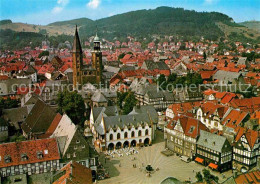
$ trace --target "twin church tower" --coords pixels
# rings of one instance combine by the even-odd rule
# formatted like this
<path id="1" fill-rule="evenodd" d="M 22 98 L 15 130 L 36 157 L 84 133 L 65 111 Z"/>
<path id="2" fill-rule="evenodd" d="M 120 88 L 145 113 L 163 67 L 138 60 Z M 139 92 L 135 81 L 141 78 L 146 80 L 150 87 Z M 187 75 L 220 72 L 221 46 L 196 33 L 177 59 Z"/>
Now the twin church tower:
<path id="1" fill-rule="evenodd" d="M 83 64 L 83 53 L 78 33 L 77 26 L 76 27 L 75 34 L 73 44 L 72 54 L 73 68 L 73 88 L 77 90 L 77 86 L 81 87 L 83 85 L 87 83 L 96 84 L 100 85 L 99 84 L 103 82 L 102 77 L 103 66 L 102 63 L 102 53 L 100 47 L 100 40 L 96 33 L 96 35 L 94 39 L 94 49 L 92 52 L 92 63 L 91 65 Z"/>

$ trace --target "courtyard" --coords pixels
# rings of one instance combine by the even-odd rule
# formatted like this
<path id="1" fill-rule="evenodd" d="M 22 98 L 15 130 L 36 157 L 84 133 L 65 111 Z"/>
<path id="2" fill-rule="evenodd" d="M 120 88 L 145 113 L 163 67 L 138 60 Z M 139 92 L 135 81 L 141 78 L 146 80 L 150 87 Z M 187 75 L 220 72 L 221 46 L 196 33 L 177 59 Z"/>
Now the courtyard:
<path id="1" fill-rule="evenodd" d="M 145 147 L 139 148 L 134 148 L 139 153 L 128 155 L 126 155 L 124 151 L 121 152 L 123 155 L 114 154 L 114 158 L 110 157 L 110 159 L 105 161 L 105 157 L 104 154 L 101 154 L 100 161 L 104 165 L 105 169 L 109 172 L 110 178 L 103 180 L 98 181 L 98 183 L 103 184 L 126 184 L 130 183 L 143 184 L 159 184 L 163 180 L 168 177 L 174 177 L 181 181 L 186 181 L 191 180 L 191 182 L 195 182 L 196 180 L 195 176 L 197 172 L 202 171 L 205 167 L 198 164 L 193 161 L 188 163 L 181 161 L 180 157 L 176 156 L 171 156 L 167 157 L 160 152 L 164 150 L 163 132 L 157 131 L 157 136 L 152 146 Z M 232 175 L 231 171 L 226 172 L 221 174 L 210 170 L 212 174 L 219 176 L 219 182 L 224 181 L 228 177 Z M 149 178 L 146 173 L 145 168 L 149 164 L 154 168 L 154 171 Z M 225 175 L 225 178 L 222 176 Z M 136 167 L 132 166 L 136 165 Z"/>

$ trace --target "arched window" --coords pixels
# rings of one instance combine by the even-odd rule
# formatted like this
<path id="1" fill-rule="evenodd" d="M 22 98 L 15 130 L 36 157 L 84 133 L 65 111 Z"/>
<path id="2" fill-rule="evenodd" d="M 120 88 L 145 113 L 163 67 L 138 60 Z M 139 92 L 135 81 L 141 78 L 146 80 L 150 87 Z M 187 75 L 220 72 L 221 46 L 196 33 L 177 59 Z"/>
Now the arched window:
<path id="1" fill-rule="evenodd" d="M 135 132 L 133 131 L 132 130 L 131 137 L 134 137 L 135 136 Z"/>
<path id="2" fill-rule="evenodd" d="M 119 132 L 117 135 L 117 139 L 120 139 L 121 137 Z"/>
<path id="3" fill-rule="evenodd" d="M 141 136 L 142 133 L 141 130 L 139 130 L 138 135 L 139 136 Z"/>
<path id="4" fill-rule="evenodd" d="M 128 137 L 128 133 L 126 131 L 124 134 L 124 138 L 127 138 Z"/>
<path id="5" fill-rule="evenodd" d="M 148 135 L 148 129 L 145 130 L 145 135 Z"/>
<path id="6" fill-rule="evenodd" d="M 110 134 L 110 140 L 113 140 L 113 134 Z"/>

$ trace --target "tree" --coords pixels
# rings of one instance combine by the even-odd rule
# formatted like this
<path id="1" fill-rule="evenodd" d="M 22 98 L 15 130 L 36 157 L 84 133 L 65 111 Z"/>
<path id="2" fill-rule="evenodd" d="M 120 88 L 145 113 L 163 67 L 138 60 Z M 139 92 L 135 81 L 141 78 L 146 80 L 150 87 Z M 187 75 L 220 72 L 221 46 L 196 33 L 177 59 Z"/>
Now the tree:
<path id="1" fill-rule="evenodd" d="M 2 114 L 3 109 L 7 109 L 14 108 L 18 107 L 19 103 L 19 101 L 15 99 L 14 100 L 9 97 L 6 99 L 1 98 L 0 101 L 0 117 Z"/>
<path id="2" fill-rule="evenodd" d="M 207 183 L 211 183 L 211 181 L 214 181 L 218 183 L 219 178 L 218 177 L 211 174 L 209 170 L 205 169 L 202 170 L 202 171 L 204 178 L 204 179 L 206 182 Z"/>
<path id="3" fill-rule="evenodd" d="M 169 75 L 167 82 L 168 84 L 173 83 L 175 82 L 177 78 L 177 74 L 175 73 L 173 73 Z"/>
<path id="4" fill-rule="evenodd" d="M 158 83 L 161 88 L 165 90 L 167 86 L 166 78 L 164 74 L 161 74 L 158 79 Z"/>
<path id="5" fill-rule="evenodd" d="M 117 104 L 120 108 L 121 110 L 123 108 L 123 104 L 122 106 L 124 100 L 128 94 L 128 92 L 118 92 L 117 95 Z"/>
<path id="6" fill-rule="evenodd" d="M 137 102 L 135 96 L 133 92 L 129 92 L 125 98 L 123 102 L 124 102 L 123 109 L 123 114 L 125 114 L 125 115 L 130 113 L 133 109 L 133 108 L 136 104 Z"/>
<path id="7" fill-rule="evenodd" d="M 119 60 L 123 58 L 125 57 L 123 56 L 127 55 L 125 53 L 121 53 L 118 57 L 118 61 Z"/>
<path id="8" fill-rule="evenodd" d="M 209 170 L 205 169 L 202 170 L 202 171 L 204 178 L 207 183 L 210 183 L 211 179 L 211 175 Z"/>
<path id="9" fill-rule="evenodd" d="M 197 182 L 202 182 L 203 181 L 203 177 L 201 173 L 199 172 L 197 172 L 196 175 Z"/>
<path id="10" fill-rule="evenodd" d="M 203 57 L 206 61 L 207 56 L 205 50 L 203 53 Z"/>
<path id="11" fill-rule="evenodd" d="M 49 56 L 49 51 L 42 51 L 38 56 L 38 58 L 41 58 L 43 56 Z"/>
<path id="12" fill-rule="evenodd" d="M 58 112 L 62 113 L 66 113 L 69 116 L 73 123 L 81 125 L 83 125 L 83 124 L 85 120 L 85 110 L 86 112 L 85 105 L 84 101 L 82 97 L 82 96 L 75 91 L 73 92 L 63 91 L 65 92 L 60 92 L 59 91 L 57 100 L 58 108 Z"/>

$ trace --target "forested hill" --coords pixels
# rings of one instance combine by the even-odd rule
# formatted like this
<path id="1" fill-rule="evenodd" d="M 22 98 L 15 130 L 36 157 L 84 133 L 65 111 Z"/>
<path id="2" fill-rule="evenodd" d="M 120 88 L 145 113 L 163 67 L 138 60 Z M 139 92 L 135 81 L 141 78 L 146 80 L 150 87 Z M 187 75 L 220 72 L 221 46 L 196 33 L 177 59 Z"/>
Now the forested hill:
<path id="1" fill-rule="evenodd" d="M 94 26 L 97 25 L 102 31 L 105 37 L 115 37 L 113 36 L 121 37 L 125 37 L 126 35 L 143 36 L 154 34 L 165 35 L 195 36 L 203 36 L 210 39 L 216 39 L 224 34 L 215 23 L 222 22 L 226 24 L 234 24 L 232 19 L 226 15 L 220 13 L 214 12 L 209 13 L 207 12 L 200 12 L 185 10 L 181 8 L 159 7 L 152 10 L 139 10 L 113 16 L 106 18 L 100 19 L 96 21 L 92 24 L 88 24 L 80 28 L 80 32 L 83 34 L 93 34 Z"/>
<path id="2" fill-rule="evenodd" d="M 60 21 L 49 24 L 47 25 L 50 26 L 58 26 L 67 25 L 71 25 L 75 26 L 76 25 L 80 26 L 89 24 L 94 22 L 93 20 L 86 18 L 78 18 L 80 19 L 76 19 L 65 21 Z"/>
<path id="3" fill-rule="evenodd" d="M 75 24 L 77 24 L 79 28 L 79 33 L 82 40 L 86 40 L 91 36 L 95 35 L 96 27 L 97 26 L 99 36 L 111 41 L 117 39 L 121 41 L 126 41 L 126 36 L 132 36 L 137 37 L 140 41 L 144 38 L 146 38 L 146 42 L 151 41 L 153 36 L 155 35 L 159 36 L 170 35 L 183 40 L 199 40 L 203 37 L 210 40 L 218 40 L 222 37 L 227 38 L 233 41 L 240 41 L 244 43 L 250 42 L 255 43 L 260 43 L 260 32 L 251 29 L 242 25 L 235 23 L 232 18 L 224 14 L 216 12 L 198 12 L 191 10 L 185 10 L 182 8 L 159 7 L 155 9 L 133 11 L 126 13 L 120 14 L 94 21 L 87 18 L 83 18 L 65 21 L 55 22 L 45 26 L 20 23 L 14 23 L 10 20 L 6 20 L 0 21 L 0 49 L 6 48 L 21 47 L 26 44 L 27 41 L 34 43 L 37 39 L 37 44 L 41 42 L 42 38 L 46 38 L 42 35 L 48 35 L 54 46 L 58 45 L 58 43 L 67 39 L 71 42 L 75 29 Z M 28 36 L 33 32 L 32 37 Z"/>

